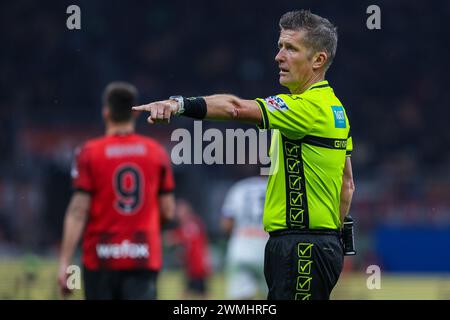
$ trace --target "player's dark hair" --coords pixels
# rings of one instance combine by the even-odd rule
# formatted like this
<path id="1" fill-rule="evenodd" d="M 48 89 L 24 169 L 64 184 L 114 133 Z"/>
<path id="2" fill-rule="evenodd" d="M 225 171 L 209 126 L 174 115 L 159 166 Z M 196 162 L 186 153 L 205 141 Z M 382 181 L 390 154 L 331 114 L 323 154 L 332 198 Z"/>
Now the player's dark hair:
<path id="1" fill-rule="evenodd" d="M 279 24 L 280 28 L 286 30 L 305 30 L 304 44 L 308 47 L 313 49 L 314 52 L 323 51 L 327 52 L 328 59 L 325 66 L 325 70 L 330 66 L 335 56 L 336 52 L 338 38 L 337 29 L 329 20 L 312 13 L 308 10 L 300 10 L 298 11 L 293 11 L 285 13 L 280 19 Z"/>
<path id="2" fill-rule="evenodd" d="M 130 121 L 132 117 L 132 111 L 131 107 L 135 105 L 137 101 L 138 95 L 138 91 L 135 86 L 129 83 L 125 82 L 113 82 L 108 84 L 104 91 L 103 96 L 103 105 L 110 109 L 110 114 L 112 122 L 120 123 Z"/>

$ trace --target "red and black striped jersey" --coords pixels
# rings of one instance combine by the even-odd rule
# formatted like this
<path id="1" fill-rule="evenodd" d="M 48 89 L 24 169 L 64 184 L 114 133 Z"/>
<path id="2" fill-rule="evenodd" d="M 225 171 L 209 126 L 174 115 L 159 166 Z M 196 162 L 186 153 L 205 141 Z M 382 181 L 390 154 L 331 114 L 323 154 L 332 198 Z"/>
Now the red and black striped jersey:
<path id="1" fill-rule="evenodd" d="M 83 236 L 83 263 L 89 269 L 128 269 L 141 268 L 159 270 L 162 264 L 162 255 L 160 228 L 159 194 L 163 193 L 172 192 L 174 188 L 174 180 L 169 158 L 163 147 L 153 139 L 132 133 L 123 135 L 110 135 L 87 141 L 78 151 L 72 171 L 74 189 L 89 193 L 92 197 L 88 221 Z"/>

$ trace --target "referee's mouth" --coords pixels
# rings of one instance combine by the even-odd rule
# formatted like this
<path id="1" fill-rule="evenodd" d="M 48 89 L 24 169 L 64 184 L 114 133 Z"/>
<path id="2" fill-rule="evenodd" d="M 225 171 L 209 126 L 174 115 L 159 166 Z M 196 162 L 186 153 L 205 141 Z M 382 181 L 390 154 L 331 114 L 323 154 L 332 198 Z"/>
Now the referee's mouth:
<path id="1" fill-rule="evenodd" d="M 289 72 L 289 70 L 284 68 L 279 67 L 281 68 L 279 68 L 280 70 L 279 74 L 285 74 Z"/>

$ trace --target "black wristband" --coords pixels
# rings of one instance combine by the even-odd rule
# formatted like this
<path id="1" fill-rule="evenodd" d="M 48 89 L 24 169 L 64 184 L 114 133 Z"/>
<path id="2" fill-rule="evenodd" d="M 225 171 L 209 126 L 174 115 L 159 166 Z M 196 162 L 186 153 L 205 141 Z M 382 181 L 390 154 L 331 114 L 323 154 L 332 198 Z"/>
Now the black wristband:
<path id="1" fill-rule="evenodd" d="M 204 119 L 206 115 L 207 111 L 207 107 L 205 99 L 202 97 L 191 97 L 189 98 L 184 98 L 184 111 L 181 115 L 197 119 Z"/>

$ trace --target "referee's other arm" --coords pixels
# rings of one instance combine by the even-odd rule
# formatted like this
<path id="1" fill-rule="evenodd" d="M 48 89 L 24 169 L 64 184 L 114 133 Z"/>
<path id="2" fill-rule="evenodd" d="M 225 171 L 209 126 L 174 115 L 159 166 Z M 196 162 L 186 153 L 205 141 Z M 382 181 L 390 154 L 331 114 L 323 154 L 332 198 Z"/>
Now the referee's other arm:
<path id="1" fill-rule="evenodd" d="M 355 187 L 353 179 L 352 167 L 351 162 L 351 158 L 347 156 L 345 162 L 341 189 L 340 200 L 340 214 L 341 224 L 342 224 L 349 211 L 352 199 L 353 194 L 355 190 Z"/>

